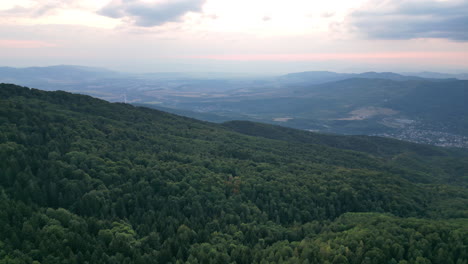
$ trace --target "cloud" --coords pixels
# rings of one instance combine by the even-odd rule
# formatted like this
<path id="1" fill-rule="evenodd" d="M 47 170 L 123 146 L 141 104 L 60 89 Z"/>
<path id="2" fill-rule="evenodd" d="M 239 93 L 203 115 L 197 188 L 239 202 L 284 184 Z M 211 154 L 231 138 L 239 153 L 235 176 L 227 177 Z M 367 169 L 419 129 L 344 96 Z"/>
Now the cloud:
<path id="1" fill-rule="evenodd" d="M 60 9 L 73 9 L 78 8 L 78 9 L 82 8 L 80 5 L 79 0 L 69 0 L 65 1 L 55 0 L 32 0 L 30 6 L 26 7 L 20 5 L 16 5 L 13 7 L 5 10 L 1 10 L 0 13 L 3 16 L 28 17 L 33 17 L 35 18 L 49 15 L 55 12 Z"/>
<path id="2" fill-rule="evenodd" d="M 175 0 L 153 3 L 147 2 L 140 0 L 114 0 L 106 6 L 101 9 L 98 13 L 104 16 L 115 18 L 119 18 L 130 19 L 136 26 L 149 27 L 161 25 L 167 22 L 181 21 L 180 20 L 182 16 L 189 12 L 200 12 L 205 1 L 206 0 Z"/>
<path id="3" fill-rule="evenodd" d="M 216 14 L 206 14 L 208 15 L 203 15 L 203 18 L 207 18 L 215 20 L 219 18 L 220 17 Z"/>
<path id="4" fill-rule="evenodd" d="M 458 0 L 439 1 L 403 0 L 389 1 L 375 0 L 370 2 L 361 9 L 357 10 L 350 14 L 350 21 L 352 26 L 359 31 L 371 38 L 380 39 L 404 39 L 427 38 L 440 38 L 463 42 L 468 41 L 468 1 Z"/>
<path id="5" fill-rule="evenodd" d="M 20 6 L 16 6 L 10 9 L 0 11 L 0 14 L 4 16 L 28 17 L 35 17 L 33 18 L 44 16 L 51 13 L 56 10 L 60 6 L 47 5 L 41 6 L 37 5 L 33 7 L 28 7 L 28 8 Z"/>
<path id="6" fill-rule="evenodd" d="M 335 14 L 335 12 L 323 12 L 321 15 L 322 18 L 329 18 L 334 16 Z"/>

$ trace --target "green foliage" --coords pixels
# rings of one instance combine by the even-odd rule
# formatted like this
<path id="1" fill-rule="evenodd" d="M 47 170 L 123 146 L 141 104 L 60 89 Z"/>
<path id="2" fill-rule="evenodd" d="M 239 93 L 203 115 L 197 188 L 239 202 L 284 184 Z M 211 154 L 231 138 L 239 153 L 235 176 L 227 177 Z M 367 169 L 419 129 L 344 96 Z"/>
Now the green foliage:
<path id="1" fill-rule="evenodd" d="M 468 239 L 466 176 L 466 153 L 456 153 L 440 149 L 368 137 L 334 137 L 312 134 L 304 135 L 297 131 L 276 129 L 278 133 L 266 137 L 270 128 L 254 129 L 250 136 L 232 131 L 246 132 L 235 128 L 198 121 L 144 108 L 121 104 L 113 104 L 85 96 L 59 92 L 47 92 L 4 84 L 0 84 L 0 263 L 428 263 L 466 263 Z"/>

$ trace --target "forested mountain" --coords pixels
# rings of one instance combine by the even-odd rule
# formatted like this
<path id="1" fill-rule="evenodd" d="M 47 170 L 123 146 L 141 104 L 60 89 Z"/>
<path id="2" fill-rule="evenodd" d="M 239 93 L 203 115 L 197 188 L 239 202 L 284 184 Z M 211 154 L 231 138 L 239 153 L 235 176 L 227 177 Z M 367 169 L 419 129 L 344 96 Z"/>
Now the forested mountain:
<path id="1" fill-rule="evenodd" d="M 111 103 L 87 96 L 60 92 L 48 92 L 0 83 L 0 263 L 314 263 L 441 263 L 466 264 L 468 260 L 468 155 L 467 151 L 444 149 L 375 137 L 330 136 L 260 124 L 236 122 L 219 125 L 178 116 L 155 110 L 118 103 Z"/>

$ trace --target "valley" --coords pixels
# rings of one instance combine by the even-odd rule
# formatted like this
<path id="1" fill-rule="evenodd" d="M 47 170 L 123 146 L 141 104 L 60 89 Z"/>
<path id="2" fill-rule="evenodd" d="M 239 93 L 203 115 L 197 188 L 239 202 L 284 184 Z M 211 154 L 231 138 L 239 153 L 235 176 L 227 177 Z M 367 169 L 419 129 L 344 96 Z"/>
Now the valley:
<path id="1" fill-rule="evenodd" d="M 90 95 L 112 102 L 123 102 L 144 106 L 199 119 L 219 123 L 234 120 L 245 120 L 269 123 L 305 130 L 325 133 L 355 135 L 376 135 L 395 138 L 409 141 L 440 146 L 466 148 L 468 144 L 468 108 L 466 104 L 468 100 L 468 81 L 451 78 L 439 79 L 434 77 L 450 77 L 449 75 L 433 74 L 433 78 L 427 73 L 423 77 L 386 73 L 343 74 L 330 72 L 311 72 L 295 73 L 278 76 L 249 76 L 208 73 L 203 74 L 175 73 L 131 74 L 121 73 L 100 69 L 72 66 L 57 66 L 49 68 L 0 69 L 0 81 L 11 81 L 20 84 L 47 90 L 62 90 Z"/>

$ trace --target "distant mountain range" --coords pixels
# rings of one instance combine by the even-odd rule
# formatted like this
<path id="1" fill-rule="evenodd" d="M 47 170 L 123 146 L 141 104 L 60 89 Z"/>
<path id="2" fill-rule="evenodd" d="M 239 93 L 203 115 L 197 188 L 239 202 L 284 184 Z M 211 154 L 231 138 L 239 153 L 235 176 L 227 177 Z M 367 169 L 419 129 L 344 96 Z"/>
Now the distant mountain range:
<path id="1" fill-rule="evenodd" d="M 121 73 L 99 68 L 63 65 L 63 66 L 22 68 L 0 67 L 0 82 L 13 83 L 48 90 L 62 90 L 86 94 L 115 102 L 124 102 L 147 106 L 169 112 L 209 121 L 220 122 L 235 120 L 247 120 L 264 122 L 301 129 L 331 133 L 348 134 L 378 135 L 443 146 L 468 147 L 468 92 L 466 74 L 457 75 L 427 72 L 400 74 L 389 72 L 370 72 L 355 74 L 315 71 L 295 73 L 271 77 L 240 77 L 223 75 L 219 73 L 194 74 L 188 73 L 158 73 L 136 74 Z"/>
<path id="2" fill-rule="evenodd" d="M 408 75 L 420 77 L 425 78 L 431 78 L 446 79 L 453 78 L 463 80 L 468 80 L 468 73 L 452 74 L 443 73 L 431 72 L 417 72 L 415 73 L 401 73 L 404 75 Z"/>
<path id="3" fill-rule="evenodd" d="M 39 67 L 18 68 L 8 67 L 0 67 L 0 78 L 2 82 L 6 82 L 9 80 L 17 82 L 19 81 L 28 82 L 48 82 L 52 83 L 57 82 L 67 83 L 74 82 L 80 82 L 98 79 L 121 77 L 122 74 L 102 68 L 87 67 L 70 65 L 57 65 L 59 66 Z"/>
<path id="4" fill-rule="evenodd" d="M 309 72 L 293 73 L 287 74 L 280 77 L 280 80 L 285 83 L 297 83 L 318 84 L 335 81 L 337 81 L 354 78 L 375 79 L 385 79 L 397 81 L 418 80 L 424 79 L 416 76 L 408 76 L 390 72 L 376 73 L 378 72 L 368 72 L 357 74 L 338 73 L 334 72 L 322 71 L 307 71 Z M 427 78 L 432 78 L 430 77 L 424 77 Z"/>
<path id="5" fill-rule="evenodd" d="M 353 78 L 380 79 L 385 79 L 399 81 L 429 79 L 468 79 L 468 73 L 464 74 L 451 74 L 432 72 L 404 73 L 401 74 L 389 72 L 341 73 L 326 71 L 311 71 L 292 73 L 275 77 L 254 77 L 254 75 L 227 73 L 195 73 L 173 72 L 139 73 L 141 74 L 117 72 L 103 68 L 70 65 L 55 65 L 57 66 L 16 68 L 12 67 L 0 67 L 0 81 L 5 83 L 9 81 L 17 83 L 19 82 L 58 83 L 72 83 L 90 81 L 102 79 L 123 78 L 132 78 L 144 80 L 157 80 L 164 79 L 168 80 L 189 79 L 202 79 L 206 80 L 221 79 L 257 79 L 258 81 L 275 79 L 281 83 L 301 83 L 316 84 L 342 80 Z"/>

